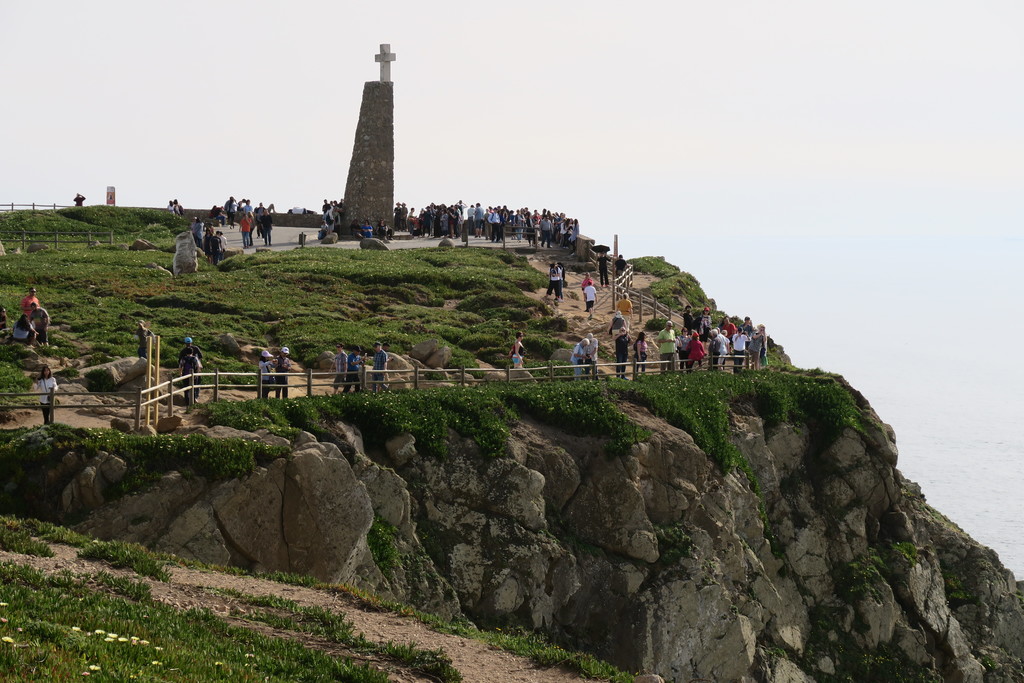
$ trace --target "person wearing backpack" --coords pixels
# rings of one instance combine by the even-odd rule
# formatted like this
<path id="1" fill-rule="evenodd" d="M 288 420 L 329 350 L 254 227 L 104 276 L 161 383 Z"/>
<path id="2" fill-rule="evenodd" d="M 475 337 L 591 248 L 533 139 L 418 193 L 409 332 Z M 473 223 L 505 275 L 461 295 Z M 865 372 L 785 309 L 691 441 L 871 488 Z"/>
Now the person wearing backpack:
<path id="1" fill-rule="evenodd" d="M 186 383 L 186 387 L 194 387 L 192 388 L 187 388 L 185 394 L 189 406 L 198 401 L 199 396 L 198 379 L 197 374 L 202 368 L 201 361 L 197 358 L 192 349 L 186 347 L 184 353 L 179 362 L 179 369 L 182 377 L 190 376 Z"/>

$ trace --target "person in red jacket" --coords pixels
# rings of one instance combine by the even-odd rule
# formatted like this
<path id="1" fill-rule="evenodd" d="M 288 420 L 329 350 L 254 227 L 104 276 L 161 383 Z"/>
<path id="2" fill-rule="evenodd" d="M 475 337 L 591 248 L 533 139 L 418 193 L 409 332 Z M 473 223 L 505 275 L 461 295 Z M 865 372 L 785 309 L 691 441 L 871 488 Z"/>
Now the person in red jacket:
<path id="1" fill-rule="evenodd" d="M 698 333 L 693 332 L 688 349 L 687 372 L 692 372 L 694 365 L 700 365 L 703 359 L 706 355 L 706 350 L 704 344 L 700 339 Z"/>

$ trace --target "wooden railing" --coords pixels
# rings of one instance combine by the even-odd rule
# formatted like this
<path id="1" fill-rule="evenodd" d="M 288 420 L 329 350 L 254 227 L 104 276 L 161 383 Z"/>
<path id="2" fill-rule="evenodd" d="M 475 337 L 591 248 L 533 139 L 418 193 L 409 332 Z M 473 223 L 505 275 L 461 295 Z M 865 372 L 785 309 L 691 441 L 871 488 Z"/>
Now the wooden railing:
<path id="1" fill-rule="evenodd" d="M 59 244 L 88 244 L 92 243 L 102 236 L 107 244 L 114 244 L 114 231 L 87 231 L 83 232 L 59 231 L 23 231 L 0 231 L 0 242 L 7 243 L 11 241 L 20 239 L 22 251 L 26 249 L 27 245 L 37 243 L 44 243 L 48 246 L 52 245 L 55 250 L 59 248 Z M 84 239 L 73 239 L 76 237 L 84 237 Z"/>
<path id="2" fill-rule="evenodd" d="M 317 387 L 346 387 L 358 391 L 388 391 L 400 386 L 414 390 L 440 386 L 474 386 L 496 382 L 528 382 L 593 380 L 616 377 L 634 379 L 648 372 L 668 372 L 675 368 L 681 371 L 738 370 L 750 367 L 748 355 L 709 356 L 687 368 L 687 360 L 664 361 L 657 359 L 656 346 L 651 360 L 641 361 L 634 357 L 624 363 L 606 362 L 563 365 L 552 362 L 523 368 L 461 368 L 426 369 L 422 368 L 379 370 L 360 367 L 353 379 L 336 385 L 334 381 L 338 373 L 308 369 L 304 372 L 273 373 L 274 383 L 266 382 L 261 372 L 203 372 L 175 377 L 149 388 L 139 388 L 134 392 L 49 392 L 54 417 L 63 409 L 102 409 L 106 415 L 111 408 L 130 410 L 136 431 L 146 424 L 154 424 L 162 415 L 172 418 L 176 409 L 175 398 L 187 406 L 191 405 L 194 390 L 211 397 L 209 401 L 225 400 L 224 390 L 239 390 L 253 393 L 253 398 L 265 396 L 277 398 L 277 392 L 288 393 L 289 399 L 297 395 L 313 396 Z M 0 410 L 21 410 L 38 406 L 39 393 L 0 393 Z M 81 396 L 122 398 L 117 403 L 69 403 L 67 399 Z M 256 382 L 239 383 L 238 378 L 255 378 Z M 288 384 L 276 383 L 283 378 Z"/>
<path id="3" fill-rule="evenodd" d="M 0 212 L 20 210 L 54 210 L 62 208 L 70 208 L 70 205 L 44 204 L 30 203 L 32 204 L 0 203 Z"/>

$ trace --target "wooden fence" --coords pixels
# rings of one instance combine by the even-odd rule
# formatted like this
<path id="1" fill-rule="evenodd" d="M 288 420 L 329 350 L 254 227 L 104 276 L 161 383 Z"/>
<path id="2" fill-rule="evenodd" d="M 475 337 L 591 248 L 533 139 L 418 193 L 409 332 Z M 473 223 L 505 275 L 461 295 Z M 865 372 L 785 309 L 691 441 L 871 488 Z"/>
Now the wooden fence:
<path id="1" fill-rule="evenodd" d="M 70 208 L 70 205 L 44 204 L 30 203 L 32 204 L 0 203 L 0 212 L 20 210 L 54 210 L 62 208 Z"/>
<path id="2" fill-rule="evenodd" d="M 42 243 L 48 246 L 52 245 L 55 250 L 59 248 L 59 244 L 88 244 L 98 241 L 101 236 L 109 244 L 114 244 L 114 231 L 106 231 L 64 232 L 54 231 L 0 231 L 0 241 L 7 243 L 11 241 L 20 239 L 23 252 L 29 244 Z M 85 239 L 75 239 L 76 237 Z"/>
<path id="3" fill-rule="evenodd" d="M 152 387 L 137 389 L 134 394 L 127 392 L 49 392 L 55 417 L 61 409 L 102 409 L 105 415 L 111 408 L 130 410 L 136 431 L 146 424 L 154 424 L 161 416 L 172 417 L 178 408 L 192 405 L 194 391 L 214 402 L 227 399 L 223 392 L 230 389 L 253 393 L 251 398 L 313 396 L 315 388 L 347 387 L 357 391 L 388 391 L 400 387 L 414 390 L 442 386 L 474 386 L 496 382 L 527 382 L 595 380 L 614 377 L 634 379 L 647 373 L 682 371 L 738 371 L 751 366 L 747 355 L 709 356 L 686 369 L 686 360 L 659 361 L 655 351 L 646 362 L 633 357 L 624 363 L 608 362 L 563 365 L 550 362 L 525 368 L 464 368 L 426 369 L 422 368 L 377 370 L 360 367 L 354 378 L 335 385 L 336 372 L 330 371 L 312 371 L 272 374 L 274 383 L 266 382 L 261 372 L 203 372 L 175 377 Z M 0 410 L 14 410 L 38 407 L 39 393 L 0 393 Z M 118 402 L 103 404 L 73 402 L 75 396 L 118 397 Z M 255 382 L 238 382 L 253 377 Z M 288 384 L 278 384 L 283 378 Z"/>

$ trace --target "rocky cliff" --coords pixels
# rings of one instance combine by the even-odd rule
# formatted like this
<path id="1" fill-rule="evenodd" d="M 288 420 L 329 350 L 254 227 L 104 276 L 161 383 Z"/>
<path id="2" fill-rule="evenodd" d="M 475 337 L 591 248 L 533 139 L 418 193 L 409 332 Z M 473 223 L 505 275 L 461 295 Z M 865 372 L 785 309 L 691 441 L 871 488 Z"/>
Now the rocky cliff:
<path id="1" fill-rule="evenodd" d="M 325 580 L 348 582 L 447 616 L 462 614 L 482 625 L 542 630 L 563 643 L 593 652 L 627 670 L 652 672 L 676 681 L 1024 681 L 1024 595 L 997 557 L 927 505 L 919 487 L 901 477 L 893 434 L 852 389 L 863 420 L 835 433 L 813 423 L 765 419 L 755 401 L 735 400 L 728 405 L 728 441 L 742 456 L 743 465 L 725 471 L 689 434 L 657 416 L 641 401 L 620 400 L 619 409 L 651 434 L 620 455 L 609 455 L 604 435 L 584 436 L 526 413 L 512 423 L 502 457 L 485 457 L 476 441 L 449 430 L 446 457 L 427 456 L 408 432 L 370 446 L 353 423 L 327 422 L 317 437 L 305 432 L 291 444 L 292 454 L 239 479 L 213 481 L 170 473 L 144 492 L 104 504 L 102 471 L 121 471 L 106 454 L 76 460 L 62 504 L 94 509 L 78 529 L 104 538 L 128 539 L 206 562 L 308 573 Z M 213 436 L 277 441 L 281 438 L 218 427 L 207 430 Z"/>

